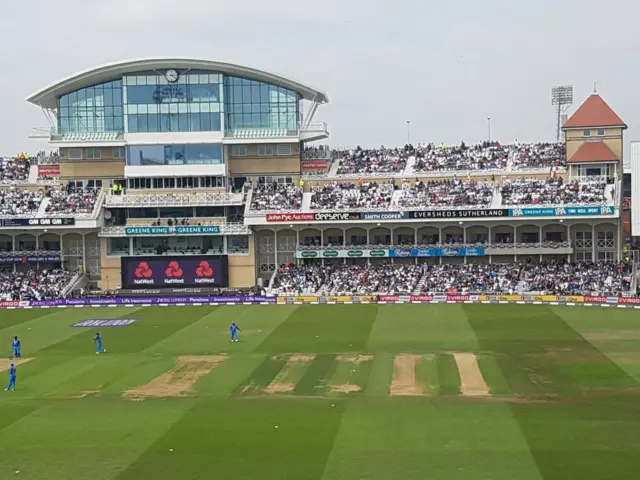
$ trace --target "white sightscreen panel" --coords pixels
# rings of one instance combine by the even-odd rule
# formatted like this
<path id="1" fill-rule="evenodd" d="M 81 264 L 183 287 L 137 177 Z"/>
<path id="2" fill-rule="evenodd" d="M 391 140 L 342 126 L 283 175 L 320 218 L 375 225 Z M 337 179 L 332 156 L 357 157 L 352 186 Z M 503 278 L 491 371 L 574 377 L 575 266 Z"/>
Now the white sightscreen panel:
<path id="1" fill-rule="evenodd" d="M 632 170 L 631 177 L 632 202 L 631 218 L 632 236 L 640 236 L 640 142 L 631 142 L 631 166 Z"/>

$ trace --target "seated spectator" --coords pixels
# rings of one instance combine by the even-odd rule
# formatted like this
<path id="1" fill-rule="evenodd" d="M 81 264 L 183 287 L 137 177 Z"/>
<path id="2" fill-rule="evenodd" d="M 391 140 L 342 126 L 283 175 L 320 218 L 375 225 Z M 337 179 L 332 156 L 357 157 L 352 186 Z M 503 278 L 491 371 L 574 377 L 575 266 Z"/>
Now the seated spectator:
<path id="1" fill-rule="evenodd" d="M 394 190 L 393 184 L 389 183 L 378 184 L 377 182 L 362 182 L 357 184 L 351 183 L 334 183 L 317 186 L 312 187 L 311 206 L 311 210 L 338 210 L 361 209 L 387 209 L 390 205 Z"/>
<path id="2" fill-rule="evenodd" d="M 50 199 L 49 203 L 46 208 L 47 215 L 53 216 L 76 215 L 92 215 L 100 192 L 100 190 L 96 189 L 70 187 L 68 184 L 65 189 L 48 190 L 47 194 Z"/>
<path id="3" fill-rule="evenodd" d="M 256 211 L 282 211 L 299 210 L 302 205 L 303 191 L 302 187 L 289 184 L 280 184 L 275 182 L 268 184 L 262 184 L 253 188 L 250 209 Z"/>
<path id="4" fill-rule="evenodd" d="M 515 170 L 546 170 L 562 168 L 566 168 L 566 150 L 564 144 L 546 143 L 534 143 L 521 145 L 517 143 L 511 147 L 512 167 Z"/>
<path id="5" fill-rule="evenodd" d="M 485 142 L 472 146 L 468 146 L 463 142 L 458 146 L 445 146 L 437 147 L 432 144 L 416 147 L 416 159 L 413 167 L 414 173 L 422 173 L 427 174 L 432 172 L 447 171 L 454 171 L 503 170 L 507 167 L 508 155 L 508 150 L 504 148 L 497 142 Z"/>
<path id="6" fill-rule="evenodd" d="M 27 217 L 34 216 L 37 212 L 45 193 L 41 190 L 37 191 L 23 190 L 18 188 L 14 185 L 8 188 L 0 191 L 0 215 L 5 216 L 20 216 Z"/>
<path id="7" fill-rule="evenodd" d="M 415 290 L 422 275 L 422 267 L 414 264 L 378 264 L 376 265 L 355 265 L 297 266 L 282 267 L 274 280 L 274 287 L 279 294 L 290 294 L 347 295 L 358 295 L 382 293 L 403 294 L 409 294 Z"/>
<path id="8" fill-rule="evenodd" d="M 24 182 L 29 178 L 30 166 L 30 156 L 26 154 L 21 154 L 13 158 L 8 157 L 0 158 L 0 183 L 5 183 Z"/>
<path id="9" fill-rule="evenodd" d="M 558 262 L 544 262 L 539 264 L 526 263 L 518 264 L 454 264 L 430 265 L 426 271 L 422 289 L 423 293 L 445 293 L 449 292 L 472 293 L 533 293 L 557 295 L 583 295 L 587 294 L 604 295 L 616 295 L 629 291 L 631 283 L 630 272 L 633 268 L 627 264 L 581 262 L 576 263 Z"/>
<path id="10" fill-rule="evenodd" d="M 8 271 L 0 272 L 0 299 L 9 301 L 44 300 L 53 300 L 61 298 L 62 292 L 76 274 L 74 272 L 59 270 L 30 270 L 26 272 L 16 272 Z"/>
<path id="11" fill-rule="evenodd" d="M 597 182 L 580 184 L 574 181 L 565 184 L 561 177 L 544 180 L 517 178 L 514 182 L 506 180 L 501 190 L 503 206 L 516 205 L 566 205 L 570 204 L 581 205 L 604 205 L 608 203 L 605 194 L 606 184 Z"/>
<path id="12" fill-rule="evenodd" d="M 414 148 L 408 145 L 401 149 L 389 149 L 382 147 L 379 149 L 365 150 L 358 146 L 355 150 L 344 151 L 337 170 L 337 175 L 368 175 L 398 173 L 402 172 L 406 166 L 407 160 Z"/>
<path id="13" fill-rule="evenodd" d="M 426 182 L 418 181 L 413 185 L 407 182 L 402 185 L 402 195 L 398 201 L 398 206 L 402 208 L 443 207 L 488 207 L 491 203 L 493 195 L 493 184 L 485 181 L 481 182 L 454 180 L 444 180 L 442 181 L 430 181 Z"/>

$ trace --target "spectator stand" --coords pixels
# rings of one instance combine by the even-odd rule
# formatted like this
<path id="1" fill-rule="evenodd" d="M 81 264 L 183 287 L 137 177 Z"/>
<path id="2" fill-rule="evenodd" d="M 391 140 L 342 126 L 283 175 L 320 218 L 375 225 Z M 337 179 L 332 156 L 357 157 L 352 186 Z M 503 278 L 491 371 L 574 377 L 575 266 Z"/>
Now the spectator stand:
<path id="1" fill-rule="evenodd" d="M 386 263 L 373 265 L 314 265 L 296 266 L 291 264 L 280 267 L 271 283 L 271 291 L 280 295 L 366 295 L 385 294 L 389 295 L 420 294 L 497 294 L 572 295 L 600 295 L 617 296 L 626 294 L 631 290 L 633 265 L 629 264 L 578 262 L 544 262 L 540 263 L 466 264 L 448 264 L 424 265 Z"/>
<path id="2" fill-rule="evenodd" d="M 67 291 L 69 286 L 78 279 L 78 273 L 64 270 L 55 269 L 53 270 L 31 270 L 24 272 L 4 271 L 0 271 L 0 299 L 5 301 L 16 300 L 22 301 L 35 300 L 53 300 L 61 298 Z"/>
<path id="3" fill-rule="evenodd" d="M 65 217 L 96 218 L 104 201 L 105 193 L 103 190 L 96 188 L 80 188 L 67 185 L 64 188 L 52 189 L 47 190 L 46 195 L 47 204 L 44 209 L 46 216 L 51 217 Z"/>

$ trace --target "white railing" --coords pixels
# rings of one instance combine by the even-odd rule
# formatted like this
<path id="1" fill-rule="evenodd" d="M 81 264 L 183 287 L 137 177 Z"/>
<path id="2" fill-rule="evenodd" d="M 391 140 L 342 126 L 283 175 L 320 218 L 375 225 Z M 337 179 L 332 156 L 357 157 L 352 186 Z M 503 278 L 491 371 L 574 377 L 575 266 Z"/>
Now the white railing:
<path id="1" fill-rule="evenodd" d="M 603 175 L 596 175 L 594 176 L 576 176 L 570 177 L 567 183 L 574 183 L 576 182 L 580 184 L 600 183 L 607 184 L 610 177 Z"/>
<path id="2" fill-rule="evenodd" d="M 32 251 L 24 250 L 22 251 L 0 252 L 0 257 L 15 257 L 36 256 L 41 257 L 39 256 L 60 255 L 63 253 L 59 250 L 52 251 L 44 250 L 36 250 Z"/>
<path id="3" fill-rule="evenodd" d="M 327 126 L 326 122 L 322 121 L 315 121 L 309 123 L 301 128 L 301 131 L 310 132 L 327 132 Z"/>
<path id="4" fill-rule="evenodd" d="M 558 249 L 559 248 L 571 248 L 571 241 L 562 241 L 558 242 L 544 241 L 545 242 L 522 243 L 524 242 L 510 243 L 478 243 L 418 244 L 406 245 L 408 244 L 398 245 L 351 245 L 345 246 L 341 245 L 331 246 L 311 246 L 301 245 L 297 247 L 297 251 L 319 251 L 330 250 L 343 251 L 380 250 L 393 249 L 397 250 L 418 249 L 443 248 L 443 249 L 462 248 L 473 249 L 477 248 L 492 249 L 540 248 Z"/>
<path id="5" fill-rule="evenodd" d="M 240 223 L 228 223 L 222 224 L 217 224 L 220 228 L 220 234 L 225 235 L 247 235 L 251 233 L 251 227 Z M 102 227 L 99 236 L 104 237 L 127 237 L 125 229 L 134 225 L 128 225 L 126 226 L 108 226 Z M 143 226 L 149 226 L 148 224 Z"/>
<path id="6" fill-rule="evenodd" d="M 475 177 L 484 177 L 492 175 L 504 175 L 525 173 L 528 174 L 549 174 L 549 169 L 538 169 L 532 168 L 510 172 L 506 169 L 466 170 L 448 170 L 426 171 L 421 172 L 408 165 L 404 170 L 398 170 L 390 172 L 374 172 L 370 173 L 360 172 L 345 174 L 336 174 L 330 175 L 327 173 L 321 174 L 314 172 L 306 173 L 302 173 L 302 179 L 316 179 L 323 178 L 340 180 L 338 179 L 381 178 L 392 178 L 401 179 L 406 178 L 410 179 L 421 178 L 449 178 L 455 176 L 458 178 Z M 561 168 L 556 172 L 560 174 L 566 173 L 566 168 Z M 341 161 L 337 159 L 334 161 Z"/>
<path id="7" fill-rule="evenodd" d="M 37 159 L 37 164 L 40 165 L 59 165 L 60 163 L 60 158 L 56 156 L 38 156 Z"/>
<path id="8" fill-rule="evenodd" d="M 171 192 L 163 193 L 135 194 L 129 193 L 122 195 L 114 195 L 111 191 L 106 197 L 105 207 L 170 207 L 193 206 L 210 206 L 243 205 L 243 193 L 213 192 L 181 193 L 175 193 Z"/>

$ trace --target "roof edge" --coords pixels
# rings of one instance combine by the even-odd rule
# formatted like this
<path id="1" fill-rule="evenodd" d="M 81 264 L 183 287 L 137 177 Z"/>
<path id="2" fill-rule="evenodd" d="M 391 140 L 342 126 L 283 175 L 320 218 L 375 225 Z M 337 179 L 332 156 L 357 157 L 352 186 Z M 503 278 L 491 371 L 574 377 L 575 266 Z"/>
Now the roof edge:
<path id="1" fill-rule="evenodd" d="M 288 88 L 297 92 L 305 99 L 311 101 L 316 101 L 322 104 L 329 102 L 327 94 L 320 90 L 287 77 L 251 67 L 229 63 L 189 57 L 148 57 L 140 59 L 133 59 L 109 63 L 90 68 L 68 76 L 33 93 L 26 97 L 26 101 L 43 108 L 55 108 L 52 99 L 62 94 L 89 86 L 96 83 L 109 80 L 100 78 L 111 76 L 115 77 L 144 69 L 190 68 L 197 69 L 206 69 L 223 73 L 247 77 Z"/>

